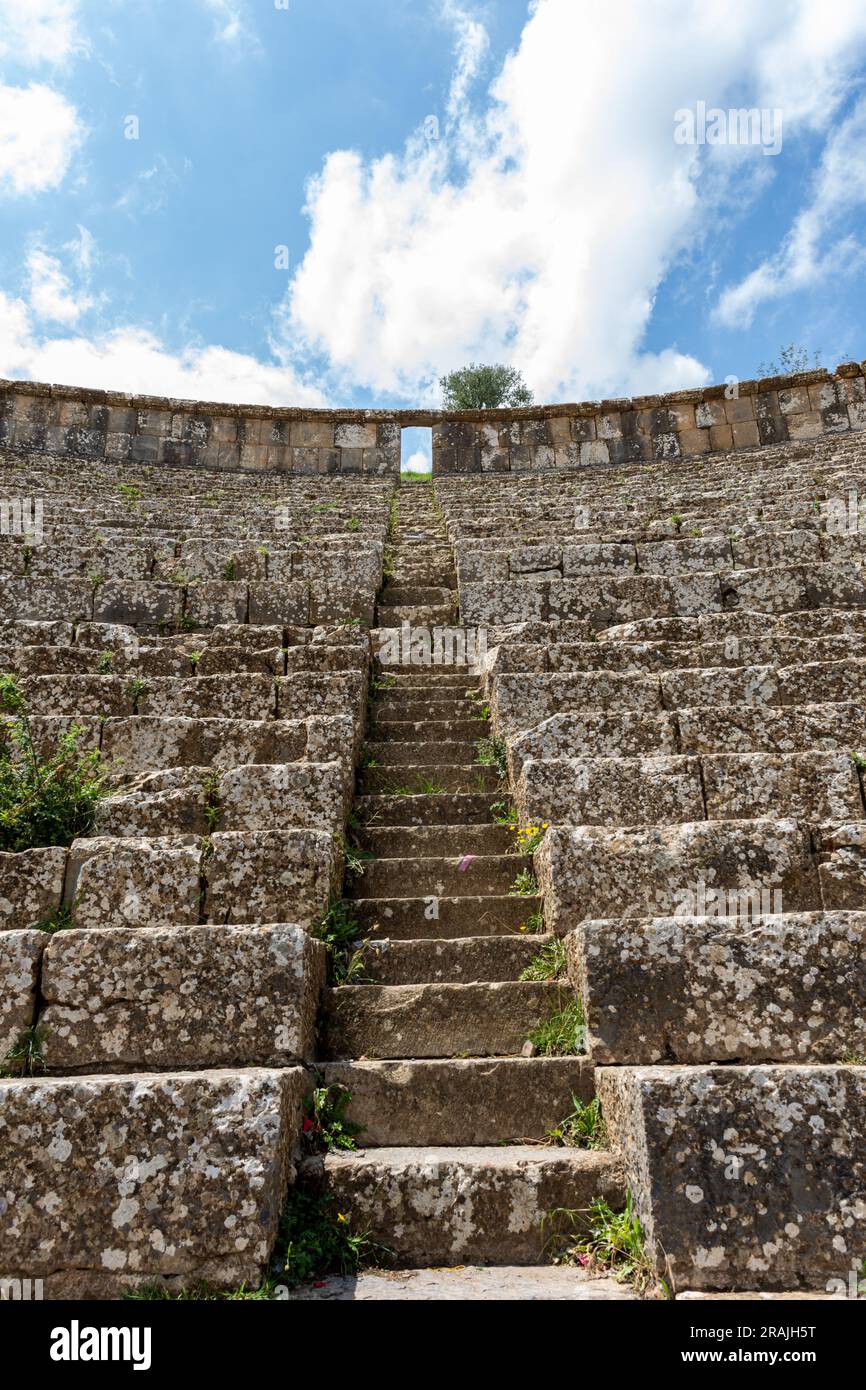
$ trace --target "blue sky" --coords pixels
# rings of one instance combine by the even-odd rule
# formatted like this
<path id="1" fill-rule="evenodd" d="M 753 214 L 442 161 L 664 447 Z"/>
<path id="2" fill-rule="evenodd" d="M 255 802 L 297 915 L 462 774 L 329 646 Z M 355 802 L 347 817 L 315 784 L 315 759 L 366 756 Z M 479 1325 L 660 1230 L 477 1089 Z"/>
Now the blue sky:
<path id="1" fill-rule="evenodd" d="M 752 374 L 790 341 L 822 353 L 824 365 L 865 354 L 863 257 L 866 184 L 866 9 L 861 0 L 694 3 L 690 0 L 495 0 L 152 0 L 138 6 L 113 0 L 0 0 L 0 374 L 205 398 L 285 404 L 435 405 L 438 375 L 469 360 L 508 360 L 521 368 L 539 400 L 571 400 L 668 389 Z M 677 142 L 677 112 L 759 107 L 783 136 L 777 154 L 736 139 L 723 121 L 718 144 Z"/>

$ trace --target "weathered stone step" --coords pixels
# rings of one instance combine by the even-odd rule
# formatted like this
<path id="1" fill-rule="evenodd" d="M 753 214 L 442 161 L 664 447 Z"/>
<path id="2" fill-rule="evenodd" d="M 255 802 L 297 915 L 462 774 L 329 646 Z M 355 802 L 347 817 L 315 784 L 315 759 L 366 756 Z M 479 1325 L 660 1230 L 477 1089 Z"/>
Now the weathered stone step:
<path id="1" fill-rule="evenodd" d="M 533 1265 L 544 1259 L 548 1235 L 543 1224 L 547 1213 L 557 1208 L 587 1208 L 595 1197 L 604 1197 L 614 1208 L 623 1204 L 625 1196 L 619 1163 L 607 1153 L 519 1146 L 483 1148 L 383 1148 L 329 1156 L 325 1161 L 327 1181 L 340 1210 L 351 1213 L 353 1229 L 367 1231 L 371 1239 L 387 1247 L 397 1261 L 412 1267 L 464 1265 L 468 1263 Z"/>
<path id="2" fill-rule="evenodd" d="M 490 728 L 488 721 L 477 719 L 439 719 L 426 717 L 419 719 L 383 719 L 371 721 L 368 732 L 372 741 L 401 741 L 409 743 L 446 742 L 460 741 L 473 742 L 478 739 L 489 736 Z"/>
<path id="3" fill-rule="evenodd" d="M 477 895 L 509 893 L 519 872 L 532 869 L 532 858 L 516 855 L 487 855 L 483 856 L 374 859 L 363 863 L 363 873 L 355 882 L 365 896 L 394 897 L 398 892 L 421 895 L 434 894 L 442 895 L 463 893 Z"/>
<path id="4" fill-rule="evenodd" d="M 442 766 L 462 767 L 473 763 L 478 751 L 474 743 L 455 741 L 442 743 L 388 742 L 371 742 L 366 745 L 365 752 L 380 766 L 405 766 L 420 763 L 438 763 Z"/>
<path id="5" fill-rule="evenodd" d="M 357 834 L 361 847 L 371 851 L 379 858 L 405 858 L 420 859 L 447 856 L 462 856 L 467 854 L 493 856 L 507 855 L 514 850 L 514 834 L 510 827 L 493 824 L 452 824 L 428 826 L 369 826 Z"/>
<path id="6" fill-rule="evenodd" d="M 438 721 L 471 721 L 475 723 L 486 723 L 486 718 L 481 716 L 483 706 L 467 699 L 464 694 L 451 688 L 422 691 L 415 688 L 392 688 L 373 698 L 370 703 L 370 718 L 374 723 L 396 721 L 425 722 L 431 719 Z"/>
<path id="7" fill-rule="evenodd" d="M 366 826 L 414 826 L 488 824 L 492 818 L 493 796 L 489 793 L 454 793 L 441 794 L 393 795 L 375 794 L 357 796 L 354 805 L 356 814 Z"/>
<path id="8" fill-rule="evenodd" d="M 458 1267 L 379 1272 L 371 1269 L 352 1276 L 334 1276 L 313 1285 L 305 1285 L 289 1294 L 290 1301 L 520 1301 L 634 1301 L 639 1297 L 629 1286 L 610 1277 L 594 1276 L 579 1268 L 551 1266 Z M 697 1297 L 715 1297 L 711 1295 L 693 1295 Z"/>
<path id="9" fill-rule="evenodd" d="M 456 600 L 457 591 L 442 587 L 416 585 L 409 586 L 390 583 L 383 588 L 378 599 L 379 608 L 389 610 L 393 607 L 449 604 Z M 390 622 L 390 611 L 382 616 Z"/>
<path id="10" fill-rule="evenodd" d="M 866 1246 L 866 1066 L 747 1065 L 599 1068 L 596 1079 L 612 1145 L 621 1152 L 649 1250 L 676 1290 L 765 1289 L 769 1290 L 845 1288 L 850 1271 L 859 1269 Z"/>
<path id="11" fill-rule="evenodd" d="M 347 1113 L 350 1119 L 364 1127 L 357 1141 L 365 1147 L 416 1145 L 472 1146 L 523 1140 L 540 1140 L 574 1109 L 574 1098 L 587 1103 L 594 1095 L 594 1069 L 588 1059 L 572 1057 L 437 1059 L 331 1062 L 322 1067 L 326 1083 L 346 1086 L 352 1097 Z"/>
<path id="12" fill-rule="evenodd" d="M 353 985 L 329 989 L 325 997 L 324 1056 L 331 1059 L 478 1056 L 506 1056 L 519 1054 L 529 1035 L 557 1004 L 574 999 L 570 985 L 512 981 L 473 984 Z"/>
<path id="13" fill-rule="evenodd" d="M 457 610 L 456 602 L 436 604 L 408 604 L 381 609 L 378 616 L 381 625 L 383 618 L 396 627 L 406 621 L 413 627 L 446 627 L 454 624 Z"/>
<path id="14" fill-rule="evenodd" d="M 365 932 L 393 939 L 434 939 L 511 934 L 525 930 L 529 933 L 538 921 L 544 904 L 540 897 L 530 895 L 492 896 L 419 897 L 415 898 L 357 898 L 352 901 L 352 912 Z"/>
<path id="15" fill-rule="evenodd" d="M 399 690 L 415 688 L 419 691 L 427 692 L 439 687 L 454 687 L 461 692 L 479 689 L 479 678 L 477 674 L 472 674 L 467 667 L 427 666 L 402 666 L 388 664 L 381 666 L 380 676 L 393 678 L 394 683 L 391 689 Z"/>
<path id="16" fill-rule="evenodd" d="M 382 793 L 387 794 L 406 789 L 413 793 L 423 794 L 425 785 L 431 785 L 441 792 L 485 794 L 489 797 L 500 789 L 499 775 L 495 768 L 477 765 L 461 767 L 443 767 L 436 764 L 416 764 L 403 767 L 366 767 L 359 776 L 359 790 L 362 795 Z"/>
<path id="17" fill-rule="evenodd" d="M 439 983 L 454 984 L 515 981 L 530 963 L 553 938 L 549 936 L 517 935 L 474 936 L 454 939 L 400 940 L 378 940 L 371 942 L 365 953 L 364 963 L 366 982 L 384 985 Z"/>

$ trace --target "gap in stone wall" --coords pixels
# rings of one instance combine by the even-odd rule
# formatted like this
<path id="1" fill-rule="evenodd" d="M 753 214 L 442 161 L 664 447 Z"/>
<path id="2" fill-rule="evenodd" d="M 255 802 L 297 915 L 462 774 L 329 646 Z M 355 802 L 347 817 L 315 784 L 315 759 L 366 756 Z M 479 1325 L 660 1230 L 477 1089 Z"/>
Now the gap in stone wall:
<path id="1" fill-rule="evenodd" d="M 410 472 L 429 475 L 432 473 L 432 429 L 428 427 L 402 428 L 401 435 L 401 472 Z"/>

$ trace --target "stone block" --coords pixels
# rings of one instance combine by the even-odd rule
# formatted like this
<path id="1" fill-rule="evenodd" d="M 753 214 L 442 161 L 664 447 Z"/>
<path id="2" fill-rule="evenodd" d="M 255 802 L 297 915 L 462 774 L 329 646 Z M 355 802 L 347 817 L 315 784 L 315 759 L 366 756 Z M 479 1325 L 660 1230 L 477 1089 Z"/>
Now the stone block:
<path id="1" fill-rule="evenodd" d="M 59 846 L 25 851 L 18 853 L 0 853 L 0 930 L 21 930 L 53 916 L 62 902 L 67 850 Z"/>
<path id="2" fill-rule="evenodd" d="M 198 843 L 190 837 L 119 838 L 97 837 L 75 840 L 70 850 L 64 900 L 72 907 L 76 927 L 147 927 L 170 924 L 190 924 L 199 921 L 200 862 L 201 853 Z"/>
<path id="3" fill-rule="evenodd" d="M 334 837 L 324 830 L 294 829 L 251 832 L 219 832 L 212 836 L 212 852 L 205 862 L 207 885 L 205 906 L 207 922 L 236 924 L 288 921 L 307 927 L 325 912 L 331 891 L 337 889 L 342 866 L 339 862 Z"/>

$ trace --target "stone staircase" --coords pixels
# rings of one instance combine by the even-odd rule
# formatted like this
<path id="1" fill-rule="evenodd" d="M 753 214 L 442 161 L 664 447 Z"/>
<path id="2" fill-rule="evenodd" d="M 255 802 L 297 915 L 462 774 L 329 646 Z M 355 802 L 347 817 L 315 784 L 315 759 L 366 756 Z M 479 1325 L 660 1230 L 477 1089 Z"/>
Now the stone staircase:
<path id="1" fill-rule="evenodd" d="M 551 937 L 520 929 L 542 907 L 539 897 L 513 895 L 514 877 L 532 861 L 513 852 L 513 832 L 495 821 L 491 806 L 503 796 L 497 769 L 477 763 L 477 741 L 491 735 L 478 677 L 457 669 L 382 666 L 369 711 L 367 755 L 354 805 L 358 847 L 373 855 L 350 885 L 351 904 L 370 941 L 367 969 L 372 982 L 330 989 L 326 1005 L 326 1080 L 343 1084 L 353 1096 L 349 1116 L 364 1127 L 358 1152 L 328 1156 L 325 1173 L 338 1205 L 404 1268 L 458 1264 L 539 1265 L 545 1254 L 544 1216 L 557 1207 L 585 1207 L 598 1195 L 620 1203 L 624 1192 L 619 1167 L 608 1153 L 542 1146 L 543 1135 L 592 1093 L 592 1073 L 584 1058 L 521 1056 L 529 1033 L 568 990 L 555 983 L 522 982 L 518 976 Z M 408 622 L 413 629 L 452 622 L 457 608 L 452 557 L 430 487 L 415 483 L 400 488 L 392 533 L 393 571 L 380 596 L 376 616 L 381 629 Z"/>

